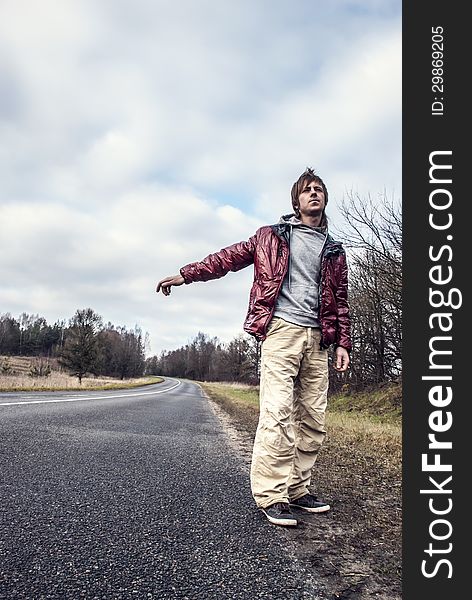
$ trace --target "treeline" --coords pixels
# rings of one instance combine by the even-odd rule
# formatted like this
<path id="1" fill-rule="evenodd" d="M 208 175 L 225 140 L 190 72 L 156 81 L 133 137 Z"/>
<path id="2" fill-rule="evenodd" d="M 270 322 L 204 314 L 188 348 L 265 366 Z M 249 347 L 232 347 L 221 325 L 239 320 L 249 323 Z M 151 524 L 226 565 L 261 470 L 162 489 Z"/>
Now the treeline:
<path id="1" fill-rule="evenodd" d="M 200 331 L 193 340 L 181 348 L 171 351 L 164 351 L 158 356 L 154 356 L 146 360 L 145 374 L 150 375 L 159 375 L 181 377 L 203 381 L 223 381 L 240 382 L 254 384 L 258 383 L 259 353 L 259 345 L 254 338 L 246 334 L 242 334 L 227 344 L 221 343 L 217 337 L 211 338 Z"/>
<path id="2" fill-rule="evenodd" d="M 15 356 L 38 356 L 58 359 L 59 364 L 81 380 L 87 373 L 122 378 L 142 376 L 145 368 L 145 350 L 146 338 L 138 326 L 131 330 L 124 327 L 117 327 L 110 322 L 104 325 L 102 317 L 89 308 L 77 311 L 69 321 L 57 321 L 51 326 L 42 316 L 23 313 L 18 319 L 8 313 L 0 315 L 0 355 Z"/>
<path id="3" fill-rule="evenodd" d="M 45 318 L 32 314 L 23 313 L 17 318 L 13 317 L 10 313 L 0 314 L 0 354 L 6 355 L 27 356 L 42 356 L 55 357 L 59 356 L 64 344 L 67 328 L 66 321 L 58 321 L 52 325 L 48 324 Z"/>
<path id="4" fill-rule="evenodd" d="M 346 374 L 339 374 L 331 367 L 331 390 L 336 391 L 347 384 L 354 389 L 359 389 L 401 379 L 402 363 L 402 230 L 401 210 L 398 204 L 384 197 L 374 203 L 370 198 L 366 200 L 352 194 L 347 196 L 341 210 L 346 222 L 345 229 L 336 228 L 333 235 L 343 241 L 348 253 L 349 273 L 349 294 L 353 348 L 350 368 Z M 165 351 L 146 360 L 146 373 L 173 376 L 201 380 L 258 383 L 259 347 L 254 338 L 245 334 L 224 345 L 216 338 L 211 338 L 200 332 L 192 342 L 174 351 Z"/>

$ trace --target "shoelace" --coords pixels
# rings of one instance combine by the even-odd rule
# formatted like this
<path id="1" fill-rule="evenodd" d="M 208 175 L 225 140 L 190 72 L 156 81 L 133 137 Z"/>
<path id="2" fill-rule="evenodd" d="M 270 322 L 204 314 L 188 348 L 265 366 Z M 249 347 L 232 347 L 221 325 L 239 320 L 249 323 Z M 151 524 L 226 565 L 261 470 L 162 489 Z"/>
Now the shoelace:
<path id="1" fill-rule="evenodd" d="M 289 504 L 285 503 L 276 503 L 273 508 L 277 508 L 281 512 L 289 513 L 291 512 L 290 509 Z"/>

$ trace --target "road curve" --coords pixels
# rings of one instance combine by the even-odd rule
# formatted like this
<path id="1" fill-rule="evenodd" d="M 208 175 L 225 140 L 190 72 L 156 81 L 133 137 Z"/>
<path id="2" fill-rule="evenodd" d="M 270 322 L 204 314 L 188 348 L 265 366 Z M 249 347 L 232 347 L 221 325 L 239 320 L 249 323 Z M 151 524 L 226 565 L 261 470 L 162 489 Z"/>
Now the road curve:
<path id="1" fill-rule="evenodd" d="M 242 460 L 233 450 L 223 429 L 197 384 L 170 379 L 161 384 L 132 390 L 102 392 L 0 393 L 0 599 L 191 599 L 283 599 L 316 598 L 311 579 L 294 557 L 291 540 L 283 529 L 269 525 L 254 506 Z"/>

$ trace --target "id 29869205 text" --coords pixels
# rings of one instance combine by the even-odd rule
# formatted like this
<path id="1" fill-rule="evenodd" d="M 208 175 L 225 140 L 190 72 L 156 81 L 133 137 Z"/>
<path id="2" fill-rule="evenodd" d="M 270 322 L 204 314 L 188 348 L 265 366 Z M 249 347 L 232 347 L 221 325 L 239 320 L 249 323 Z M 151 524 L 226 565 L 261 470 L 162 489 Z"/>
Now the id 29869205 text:
<path id="1" fill-rule="evenodd" d="M 431 87 L 433 98 L 431 108 L 431 112 L 433 116 L 443 116 L 445 106 L 444 85 L 444 28 L 441 26 L 432 27 L 431 48 Z"/>

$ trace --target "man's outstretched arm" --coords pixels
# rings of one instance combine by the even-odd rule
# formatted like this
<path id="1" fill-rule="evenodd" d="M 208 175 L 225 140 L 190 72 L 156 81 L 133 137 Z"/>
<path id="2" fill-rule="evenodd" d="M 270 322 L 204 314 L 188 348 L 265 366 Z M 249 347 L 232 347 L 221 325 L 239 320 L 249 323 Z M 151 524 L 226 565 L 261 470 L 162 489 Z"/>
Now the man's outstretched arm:
<path id="1" fill-rule="evenodd" d="M 252 236 L 248 241 L 240 242 L 224 248 L 218 252 L 209 255 L 201 261 L 186 265 L 180 269 L 180 274 L 166 277 L 157 284 L 156 292 L 162 291 L 163 294 L 167 296 L 171 293 L 171 286 L 179 286 L 185 283 L 191 283 L 195 281 L 206 281 L 219 278 L 225 275 L 230 271 L 237 271 L 253 263 L 254 258 L 255 240 L 255 236 Z"/>

